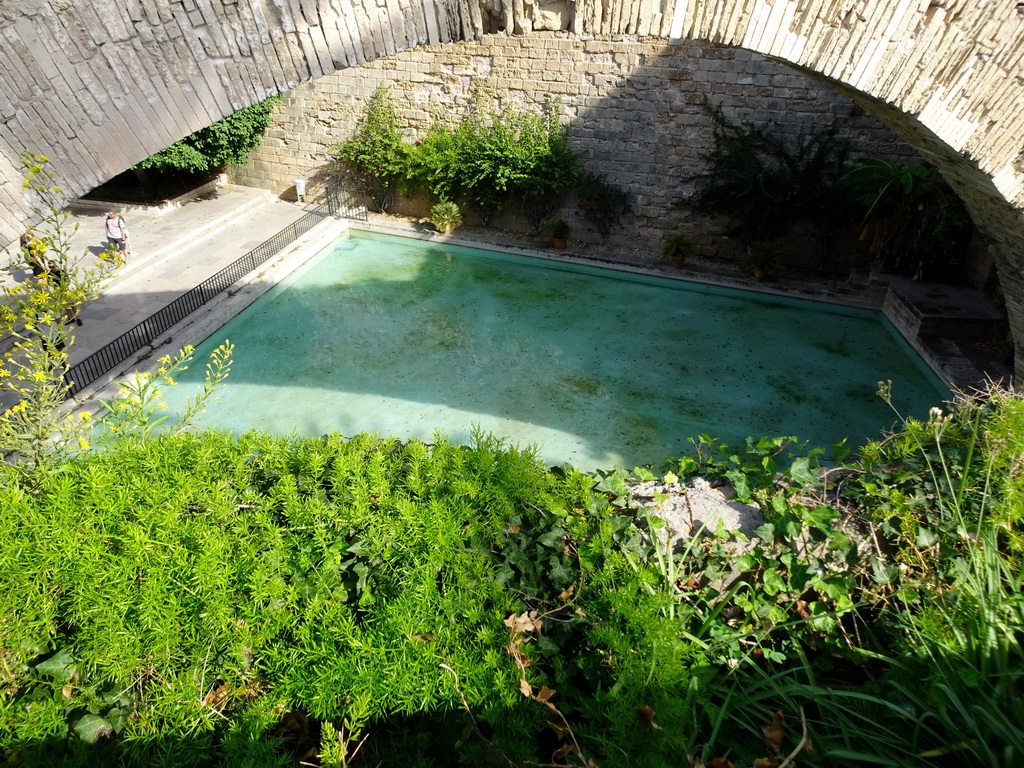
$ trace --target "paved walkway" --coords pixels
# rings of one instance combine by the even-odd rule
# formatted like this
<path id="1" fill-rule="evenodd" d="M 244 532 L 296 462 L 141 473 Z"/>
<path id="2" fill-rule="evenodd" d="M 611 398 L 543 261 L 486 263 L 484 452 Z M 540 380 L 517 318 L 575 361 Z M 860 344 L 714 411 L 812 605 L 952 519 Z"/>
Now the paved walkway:
<path id="1" fill-rule="evenodd" d="M 134 254 L 105 286 L 97 299 L 83 306 L 81 313 L 83 326 L 74 328 L 74 342 L 68 361 L 73 364 L 87 357 L 204 280 L 247 253 L 305 214 L 305 207 L 279 199 L 265 190 L 226 184 L 203 198 L 166 211 L 138 210 L 124 213 Z M 78 224 L 78 230 L 71 238 L 71 257 L 80 257 L 79 263 L 90 263 L 104 250 L 103 211 L 92 213 L 72 213 L 68 227 Z M 15 274 L 14 279 L 24 279 L 24 275 Z"/>

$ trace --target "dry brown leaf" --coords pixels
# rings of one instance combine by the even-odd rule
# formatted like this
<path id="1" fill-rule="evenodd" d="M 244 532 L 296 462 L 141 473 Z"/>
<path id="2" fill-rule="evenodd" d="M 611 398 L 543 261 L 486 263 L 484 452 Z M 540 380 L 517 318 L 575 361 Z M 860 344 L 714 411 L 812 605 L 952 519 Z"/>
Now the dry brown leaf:
<path id="1" fill-rule="evenodd" d="M 552 754 L 552 762 L 566 757 L 575 752 L 575 747 L 570 744 L 564 744 L 556 749 Z"/>
<path id="2" fill-rule="evenodd" d="M 772 754 L 779 754 L 782 750 L 782 745 L 785 735 L 785 720 L 783 712 L 779 709 L 771 713 L 772 720 L 772 724 L 763 727 L 764 739 L 765 746 Z"/>
<path id="3" fill-rule="evenodd" d="M 541 690 L 534 698 L 541 703 L 547 703 L 556 692 L 556 690 L 552 689 L 545 685 L 543 685 Z"/>
<path id="4" fill-rule="evenodd" d="M 521 652 L 520 647 L 522 643 L 522 638 L 516 638 L 506 649 L 508 655 L 514 659 L 518 666 L 522 669 L 525 669 L 532 665 L 532 660 L 527 656 Z"/>
<path id="5" fill-rule="evenodd" d="M 413 635 L 406 636 L 412 642 L 430 642 L 434 641 L 435 637 L 434 633 L 429 631 L 424 633 Z"/>
<path id="6" fill-rule="evenodd" d="M 714 758 L 706 764 L 706 768 L 734 768 L 733 764 L 728 759 L 719 757 L 721 758 Z"/>
<path id="7" fill-rule="evenodd" d="M 510 614 L 503 623 L 514 633 L 526 634 L 530 633 L 539 634 L 543 625 L 543 621 L 539 616 L 537 611 L 529 611 L 518 615 L 514 614 Z"/>
<path id="8" fill-rule="evenodd" d="M 226 702 L 231 692 L 231 686 L 228 684 L 224 684 L 210 691 L 203 700 L 204 704 L 214 709 L 218 710 L 222 708 Z"/>
<path id="9" fill-rule="evenodd" d="M 561 602 L 567 602 L 573 595 L 575 591 L 575 585 L 570 585 L 556 597 Z"/>
<path id="10" fill-rule="evenodd" d="M 564 739 L 566 736 L 570 734 L 570 730 L 568 728 L 556 723 L 547 720 L 547 725 L 553 730 L 560 740 Z"/>
<path id="11" fill-rule="evenodd" d="M 61 688 L 61 695 L 66 699 L 70 700 L 73 695 L 73 687 L 66 685 Z"/>
<path id="12" fill-rule="evenodd" d="M 781 761 L 779 757 L 775 756 L 769 756 L 755 759 L 752 764 L 752 768 L 777 768 Z"/>
<path id="13" fill-rule="evenodd" d="M 798 613 L 803 619 L 808 620 L 810 619 L 812 615 L 809 609 L 807 602 L 803 600 L 796 600 L 795 607 Z"/>
<path id="14" fill-rule="evenodd" d="M 521 678 L 519 681 L 519 688 L 521 692 L 524 696 L 532 698 L 533 696 L 533 690 L 530 684 L 526 680 Z"/>
<path id="15" fill-rule="evenodd" d="M 642 728 L 652 728 L 658 730 L 663 729 L 655 722 L 656 712 L 649 705 L 644 705 L 636 710 L 636 716 L 639 723 Z"/>

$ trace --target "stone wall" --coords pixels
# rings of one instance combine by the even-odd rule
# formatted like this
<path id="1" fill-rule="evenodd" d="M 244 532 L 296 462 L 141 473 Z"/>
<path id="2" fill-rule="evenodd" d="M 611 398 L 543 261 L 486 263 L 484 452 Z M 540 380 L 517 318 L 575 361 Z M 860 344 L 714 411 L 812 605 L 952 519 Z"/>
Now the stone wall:
<path id="1" fill-rule="evenodd" d="M 700 105 L 706 96 L 732 119 L 774 124 L 774 130 L 791 138 L 838 120 L 851 144 L 851 157 L 870 155 L 902 162 L 919 162 L 919 156 L 895 134 L 834 89 L 752 52 L 705 43 L 636 42 L 594 38 L 576 41 L 553 33 L 536 33 L 529 37 L 487 36 L 479 42 L 423 47 L 330 75 L 289 91 L 263 146 L 246 165 L 231 170 L 233 182 L 268 188 L 285 196 L 294 195 L 295 178 L 322 180 L 331 174 L 331 148 L 350 136 L 369 99 L 380 84 L 388 84 L 405 134 L 410 141 L 425 130 L 433 116 L 457 121 L 479 85 L 493 89 L 497 104 L 540 111 L 548 98 L 558 98 L 572 147 L 580 152 L 582 164 L 628 190 L 634 215 L 613 232 L 610 243 L 659 249 L 666 235 L 682 227 L 692 232 L 704 256 L 736 260 L 738 242 L 725 236 L 725 222 L 712 222 L 673 205 L 693 189 L 684 179 L 707 168 L 703 157 L 712 145 L 711 121 Z M 820 248 L 808 237 L 795 237 L 787 244 L 788 266 L 821 271 Z M 575 201 L 570 199 L 561 215 L 573 225 L 573 238 L 595 243 L 597 236 L 577 214 Z M 492 220 L 492 225 L 525 230 L 525 222 L 508 211 Z M 398 212 L 424 213 L 399 204 Z"/>

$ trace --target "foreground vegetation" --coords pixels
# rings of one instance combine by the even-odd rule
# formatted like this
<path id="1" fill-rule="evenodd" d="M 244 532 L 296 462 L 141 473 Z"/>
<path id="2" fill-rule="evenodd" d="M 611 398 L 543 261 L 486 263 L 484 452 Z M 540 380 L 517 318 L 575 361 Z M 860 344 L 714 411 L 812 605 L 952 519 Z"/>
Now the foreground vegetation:
<path id="1" fill-rule="evenodd" d="M 657 479 L 648 467 L 586 475 L 567 467 L 547 469 L 532 454 L 479 434 L 471 447 L 362 436 L 303 439 L 188 432 L 188 421 L 223 383 L 232 362 L 229 343 L 212 354 L 204 386 L 179 419 L 158 416 L 160 392 L 192 358 L 188 349 L 130 380 L 95 419 L 63 419 L 67 330 L 54 320 L 89 293 L 90 281 L 71 270 L 60 283 L 41 278 L 7 294 L 14 344 L 0 378 L 22 400 L 0 417 L 0 585 L 0 749 L 7 764 L 22 766 L 562 765 L 786 768 L 790 765 L 1018 765 L 1024 756 L 1022 549 L 1024 398 L 998 389 L 913 421 L 850 456 L 840 444 L 824 455 L 782 437 L 727 447 L 705 436 L 660 471 L 667 488 L 700 478 L 760 507 L 765 519 L 748 542 L 723 530 L 690 532 L 676 542 L 655 509 L 636 508 L 629 483 Z M 71 265 L 58 216 L 33 234 L 60 265 Z M 50 201 L 45 159 L 26 156 L 30 185 Z"/>
<path id="2" fill-rule="evenodd" d="M 787 440 L 763 440 L 734 451 L 704 439 L 693 455 L 674 460 L 667 481 L 701 476 L 759 502 L 767 517 L 751 547 L 737 557 L 722 531 L 667 549 L 656 513 L 632 508 L 626 484 L 648 470 L 587 476 L 567 468 L 548 470 L 530 454 L 481 435 L 471 447 L 371 437 L 302 439 L 182 433 L 158 438 L 130 433 L 112 450 L 73 457 L 32 486 L 11 470 L 0 496 L 0 736 L 7 761 L 17 765 L 483 765 L 687 765 L 780 766 L 791 756 L 804 765 L 1016 765 L 1024 753 L 1021 655 L 1021 449 L 1024 403 L 1014 394 L 998 391 L 868 445 L 857 459 L 827 470 Z"/>

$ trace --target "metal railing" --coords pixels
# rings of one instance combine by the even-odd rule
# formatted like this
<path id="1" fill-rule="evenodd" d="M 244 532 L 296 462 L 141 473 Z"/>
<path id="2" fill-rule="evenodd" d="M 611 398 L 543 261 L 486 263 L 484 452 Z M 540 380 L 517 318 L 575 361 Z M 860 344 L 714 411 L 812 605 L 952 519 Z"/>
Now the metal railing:
<path id="1" fill-rule="evenodd" d="M 367 211 L 360 192 L 331 185 L 325 191 L 325 202 L 285 228 L 257 247 L 173 301 L 88 357 L 70 367 L 65 375 L 68 397 L 73 396 L 159 337 L 172 327 L 268 260 L 329 216 L 336 215 L 362 221 L 367 221 Z"/>

